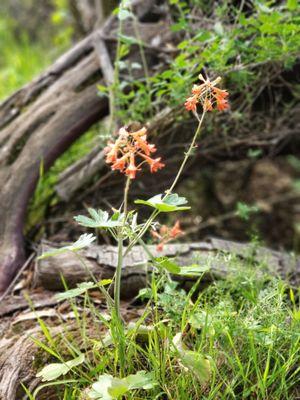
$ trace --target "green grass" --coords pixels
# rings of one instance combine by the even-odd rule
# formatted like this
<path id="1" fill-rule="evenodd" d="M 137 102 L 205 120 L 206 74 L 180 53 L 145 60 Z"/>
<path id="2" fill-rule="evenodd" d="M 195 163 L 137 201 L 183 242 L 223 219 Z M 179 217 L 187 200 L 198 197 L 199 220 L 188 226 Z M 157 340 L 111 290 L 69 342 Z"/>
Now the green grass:
<path id="1" fill-rule="evenodd" d="M 105 129 L 100 123 L 93 126 L 78 139 L 58 158 L 50 169 L 45 173 L 42 160 L 40 167 L 40 175 L 38 184 L 33 197 L 30 202 L 26 222 L 26 231 L 29 231 L 30 229 L 43 221 L 48 208 L 57 204 L 59 200 L 55 193 L 55 185 L 57 184 L 60 173 L 92 150 L 93 146 L 98 146 L 100 150 L 106 137 Z"/>
<path id="2" fill-rule="evenodd" d="M 70 330 L 62 321 L 63 333 L 54 339 L 44 322 L 40 321 L 45 337 L 44 343 L 38 342 L 41 347 L 40 362 L 35 366 L 38 370 L 52 362 L 66 362 L 84 354 L 85 360 L 65 374 L 46 384 L 55 388 L 57 399 L 88 399 L 87 393 L 100 375 L 110 374 L 114 377 L 124 377 L 142 370 L 147 372 L 156 385 L 150 389 L 130 390 L 122 399 L 175 399 L 179 400 L 202 399 L 295 399 L 299 393 L 300 373 L 299 361 L 300 315 L 298 300 L 299 292 L 291 290 L 285 282 L 268 274 L 266 265 L 253 265 L 251 261 L 242 262 L 232 255 L 223 259 L 230 267 L 230 274 L 226 280 L 217 282 L 197 293 L 196 286 L 188 293 L 181 289 L 165 275 L 152 280 L 144 313 L 129 329 L 127 324 L 124 331 L 117 326 L 114 316 L 109 320 L 103 317 L 86 292 L 79 298 L 71 298 L 70 303 L 76 318 L 76 326 Z M 173 338 L 182 333 L 183 348 Z M 123 381 L 115 380 L 115 387 L 119 387 Z M 45 387 L 39 393 L 47 394 Z"/>
<path id="3" fill-rule="evenodd" d="M 0 45 L 1 49 L 0 72 L 0 101 L 8 96 L 28 82 L 46 67 L 48 66 L 53 58 L 53 51 L 45 52 L 45 48 L 40 44 L 30 42 L 25 33 L 17 40 L 12 33 L 12 29 L 8 20 L 1 17 L 0 20 Z"/>

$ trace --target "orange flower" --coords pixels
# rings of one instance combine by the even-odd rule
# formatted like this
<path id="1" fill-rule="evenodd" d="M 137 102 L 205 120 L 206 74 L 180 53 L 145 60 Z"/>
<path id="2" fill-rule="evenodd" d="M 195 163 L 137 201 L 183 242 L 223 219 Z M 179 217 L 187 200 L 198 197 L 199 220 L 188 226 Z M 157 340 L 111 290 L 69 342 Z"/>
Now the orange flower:
<path id="1" fill-rule="evenodd" d="M 119 136 L 115 143 L 109 142 L 107 147 L 104 150 L 106 157 L 106 162 L 111 165 L 112 170 L 118 170 L 126 175 L 131 179 L 135 179 L 137 171 L 141 170 L 140 166 L 144 163 L 145 159 L 150 167 L 150 171 L 153 173 L 164 167 L 164 164 L 160 162 L 161 158 L 159 157 L 155 159 L 151 158 L 149 154 L 156 152 L 155 145 L 147 142 L 147 131 L 145 127 L 135 132 L 130 132 L 123 126 L 119 131 Z M 137 167 L 135 164 L 135 157 L 137 156 L 144 158 Z"/>
<path id="2" fill-rule="evenodd" d="M 204 111 L 212 111 L 215 105 L 219 111 L 223 111 L 229 108 L 228 102 L 226 98 L 229 96 L 228 91 L 217 88 L 216 85 L 220 82 L 221 78 L 217 77 L 215 80 L 211 81 L 207 78 L 206 80 L 200 73 L 199 78 L 203 83 L 199 85 L 193 85 L 192 92 L 193 96 L 187 98 L 185 104 L 186 109 L 189 111 L 193 111 L 195 112 L 197 108 L 197 104 L 201 104 Z"/>
<path id="3" fill-rule="evenodd" d="M 198 100 L 196 95 L 189 97 L 186 99 L 185 105 L 185 108 L 189 111 L 196 111 Z"/>
<path id="4" fill-rule="evenodd" d="M 214 87 L 213 89 L 215 96 L 215 98 L 221 98 L 226 99 L 224 98 L 228 97 L 229 93 L 225 90 L 224 90 Z"/>
<path id="5" fill-rule="evenodd" d="M 203 109 L 206 111 L 212 111 L 213 109 L 213 107 L 211 101 L 207 98 L 206 97 L 203 103 Z"/>
<path id="6" fill-rule="evenodd" d="M 126 162 L 130 156 L 130 154 L 128 153 L 126 154 L 120 158 L 116 160 L 116 162 L 111 166 L 112 170 L 118 170 L 123 171 L 125 167 L 126 163 Z"/>
<path id="7" fill-rule="evenodd" d="M 204 87 L 204 84 L 200 84 L 202 85 L 194 85 L 192 89 L 192 94 L 197 95 L 195 96 L 199 96 L 202 92 Z"/>
<path id="8" fill-rule="evenodd" d="M 171 228 L 170 233 L 170 237 L 173 239 L 180 235 L 181 235 L 185 233 L 181 230 L 180 226 L 180 222 L 181 221 L 177 220 L 174 226 Z"/>
<path id="9" fill-rule="evenodd" d="M 151 162 L 150 169 L 151 173 L 155 173 L 156 172 L 160 169 L 162 169 L 165 165 L 165 164 L 160 162 L 161 158 L 162 157 L 159 157 L 155 159 L 152 159 L 152 164 Z"/>
<path id="10" fill-rule="evenodd" d="M 152 158 L 146 155 L 139 153 L 138 154 L 145 159 L 148 164 L 149 164 L 151 173 L 157 172 L 157 171 L 165 166 L 165 164 L 161 163 L 161 157 L 155 158 L 157 159 L 152 159 Z"/>
<path id="11" fill-rule="evenodd" d="M 133 136 L 136 142 L 135 145 L 136 148 L 142 150 L 146 155 L 150 155 L 150 153 L 152 153 L 156 151 L 155 145 L 147 143 L 146 139 L 146 136 L 142 137 L 137 136 Z"/>
<path id="12" fill-rule="evenodd" d="M 229 109 L 229 105 L 227 101 L 227 100 L 221 98 L 217 98 L 217 108 L 219 111 L 223 111 Z"/>
<path id="13" fill-rule="evenodd" d="M 157 251 L 163 251 L 163 248 L 165 243 L 163 242 L 159 243 L 156 247 Z"/>
<path id="14" fill-rule="evenodd" d="M 159 231 L 159 232 L 153 230 L 151 233 L 154 238 L 159 240 L 159 242 L 157 246 L 157 251 L 162 251 L 165 244 L 166 244 L 177 237 L 184 234 L 184 231 L 181 229 L 179 219 L 174 225 L 172 228 L 167 227 L 166 225 L 162 225 Z"/>
<path id="15" fill-rule="evenodd" d="M 104 148 L 104 152 L 106 153 L 106 163 L 112 163 L 116 161 L 117 160 L 118 150 L 118 149 L 116 144 L 109 143 L 107 147 Z"/>
<path id="16" fill-rule="evenodd" d="M 138 170 L 138 169 L 135 165 L 135 158 L 133 153 L 131 153 L 130 156 L 130 163 L 125 171 L 125 174 L 131 179 L 135 179 L 136 175 L 136 173 Z"/>

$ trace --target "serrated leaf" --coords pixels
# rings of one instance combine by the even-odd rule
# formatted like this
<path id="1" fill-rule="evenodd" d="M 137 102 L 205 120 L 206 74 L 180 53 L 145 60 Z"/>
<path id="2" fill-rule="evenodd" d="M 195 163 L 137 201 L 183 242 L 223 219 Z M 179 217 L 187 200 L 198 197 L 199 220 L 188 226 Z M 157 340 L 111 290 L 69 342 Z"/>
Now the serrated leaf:
<path id="1" fill-rule="evenodd" d="M 138 371 L 136 374 L 130 375 L 122 379 L 118 378 L 114 378 L 113 376 L 106 374 L 99 376 L 98 381 L 92 385 L 92 389 L 88 393 L 89 398 L 93 399 L 112 400 L 118 399 L 129 391 L 136 389 L 145 389 L 145 390 L 153 388 L 157 384 L 154 380 L 154 377 L 152 373 L 148 373 L 145 371 Z"/>
<path id="2" fill-rule="evenodd" d="M 202 329 L 204 326 L 209 327 L 212 325 L 212 319 L 210 315 L 206 312 L 204 311 L 200 311 L 190 316 L 190 317 L 188 321 L 191 326 L 195 329 Z"/>
<path id="3" fill-rule="evenodd" d="M 135 374 L 130 375 L 125 378 L 127 383 L 130 390 L 135 389 L 143 389 L 147 390 L 151 389 L 155 386 L 157 385 L 157 384 L 154 378 L 154 374 L 151 372 L 141 371 L 139 371 Z"/>
<path id="4" fill-rule="evenodd" d="M 95 287 L 97 286 L 93 283 L 95 282 L 84 282 L 80 284 L 79 283 L 77 288 L 75 288 L 65 291 L 66 292 L 56 294 L 55 297 L 56 299 L 61 301 L 62 300 L 70 299 L 81 295 L 87 291 L 87 290 Z"/>
<path id="5" fill-rule="evenodd" d="M 128 383 L 125 380 L 117 378 L 113 378 L 111 382 L 111 384 L 108 390 L 109 396 L 110 394 L 113 399 L 117 399 L 124 395 L 129 389 Z"/>
<path id="6" fill-rule="evenodd" d="M 112 396 L 108 393 L 108 390 L 111 385 L 113 378 L 114 377 L 108 374 L 104 374 L 100 376 L 99 376 L 98 380 L 92 385 L 92 389 L 88 391 L 88 397 L 92 399 L 113 400 Z"/>
<path id="7" fill-rule="evenodd" d="M 114 214 L 112 218 L 109 219 L 109 215 L 106 211 L 91 209 L 93 208 L 89 208 L 88 211 L 91 217 L 91 218 L 82 215 L 76 216 L 74 218 L 80 225 L 91 228 L 102 228 L 106 229 L 109 228 L 113 228 L 121 225 L 121 223 L 120 218 L 116 219 L 115 214 L 117 213 Z"/>
<path id="8" fill-rule="evenodd" d="M 43 382 L 44 381 L 50 381 L 54 380 L 67 373 L 73 368 L 83 363 L 85 359 L 85 358 L 84 354 L 82 354 L 76 358 L 65 363 L 53 363 L 46 366 L 39 372 L 36 375 L 36 377 L 41 377 Z"/>
<path id="9" fill-rule="evenodd" d="M 118 14 L 118 19 L 121 21 L 123 21 L 129 18 L 134 17 L 134 15 L 128 10 L 124 8 L 120 8 Z"/>
<path id="10" fill-rule="evenodd" d="M 134 37 L 125 35 L 123 34 L 118 34 L 118 35 L 122 42 L 123 43 L 127 45 L 134 45 L 132 44 L 142 45 L 143 43 L 139 40 Z"/>
<path id="11" fill-rule="evenodd" d="M 199 353 L 194 351 L 189 350 L 183 342 L 182 339 L 182 332 L 175 335 L 172 341 L 173 345 L 177 351 L 179 355 L 180 360 L 184 367 L 191 371 L 199 380 L 201 383 L 205 383 L 210 378 L 211 372 L 211 366 L 209 360 Z"/>
<path id="12" fill-rule="evenodd" d="M 45 259 L 44 258 L 56 256 L 62 253 L 69 251 L 77 251 L 82 249 L 83 248 L 90 246 L 92 242 L 96 241 L 96 237 L 92 234 L 82 234 L 77 241 L 70 245 L 68 245 L 58 249 L 54 249 L 48 252 L 43 253 L 43 254 L 36 259 L 41 259 Z"/>
<path id="13" fill-rule="evenodd" d="M 197 264 L 191 264 L 193 265 L 185 266 L 181 267 L 180 270 L 179 275 L 184 276 L 199 276 L 203 274 L 205 272 L 209 270 L 210 270 L 210 266 L 207 265 L 201 266 Z"/>
<path id="14" fill-rule="evenodd" d="M 180 266 L 173 261 L 167 257 L 158 257 L 153 260 L 155 260 L 155 264 L 158 268 L 162 268 L 165 269 L 171 273 L 175 274 L 179 274 L 181 269 Z"/>
<path id="15" fill-rule="evenodd" d="M 132 63 L 131 64 L 131 68 L 136 70 L 140 70 L 142 69 L 142 65 L 140 63 L 134 62 Z"/>
<path id="16" fill-rule="evenodd" d="M 55 297 L 56 299 L 61 301 L 62 300 L 70 299 L 81 295 L 85 293 L 87 290 L 98 287 L 98 285 L 106 286 L 112 283 L 112 279 L 105 279 L 103 280 L 102 280 L 96 284 L 93 282 L 84 282 L 77 285 L 77 288 L 74 288 L 61 293 L 56 294 Z"/>
<path id="17" fill-rule="evenodd" d="M 216 33 L 220 36 L 223 36 L 224 34 L 224 29 L 222 24 L 220 23 L 222 22 L 216 22 L 214 26 L 214 29 Z"/>
<path id="18" fill-rule="evenodd" d="M 181 354 L 181 360 L 182 364 L 186 367 L 197 377 L 200 382 L 204 383 L 208 381 L 210 377 L 211 373 L 211 368 L 209 360 L 202 355 L 194 351 L 187 350 L 182 356 Z"/>
<path id="19" fill-rule="evenodd" d="M 149 206 L 156 209 L 161 212 L 170 212 L 186 210 L 190 209 L 190 207 L 186 206 L 182 207 L 181 205 L 185 204 L 188 202 L 187 201 L 184 197 L 180 197 L 176 194 L 172 194 L 165 196 L 163 194 L 159 194 L 155 196 L 146 201 L 142 200 L 136 200 L 135 203 L 137 204 L 141 204 Z"/>
<path id="20" fill-rule="evenodd" d="M 65 365 L 61 363 L 53 363 L 44 367 L 40 372 L 36 374 L 36 377 L 41 377 L 43 382 L 44 381 L 51 381 L 56 379 L 61 376 L 66 374 L 69 370 L 69 368 Z"/>

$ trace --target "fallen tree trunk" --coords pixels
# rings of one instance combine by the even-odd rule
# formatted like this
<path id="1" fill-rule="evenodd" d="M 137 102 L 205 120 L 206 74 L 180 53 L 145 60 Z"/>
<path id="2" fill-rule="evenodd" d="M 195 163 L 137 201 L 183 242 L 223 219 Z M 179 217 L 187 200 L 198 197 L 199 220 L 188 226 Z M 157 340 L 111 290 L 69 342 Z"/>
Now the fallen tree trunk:
<path id="1" fill-rule="evenodd" d="M 38 348 L 34 342 L 27 336 L 31 335 L 35 335 L 39 334 L 41 340 L 42 337 L 40 329 L 33 329 L 24 335 L 18 337 L 14 336 L 9 339 L 4 338 L 0 339 L 0 399 L 9 400 L 22 399 L 24 392 L 21 387 L 21 382 L 26 385 L 35 379 L 37 385 L 40 380 L 36 380 L 34 371 L 32 368 L 32 363 L 36 355 Z"/>
<path id="2" fill-rule="evenodd" d="M 215 279 L 223 279 L 230 273 L 237 271 L 221 254 L 234 254 L 245 260 L 251 256 L 258 264 L 264 262 L 271 274 L 280 276 L 290 280 L 293 284 L 300 283 L 300 260 L 287 254 L 262 247 L 251 250 L 251 245 L 216 239 L 211 239 L 206 242 L 175 244 L 165 245 L 163 252 L 158 252 L 155 246 L 148 246 L 154 256 L 165 256 L 174 257 L 181 266 L 195 264 L 199 265 L 199 269 L 204 271 L 202 282 L 208 283 Z M 117 263 L 117 250 L 116 246 L 104 245 L 99 246 L 95 245 L 86 250 L 82 250 L 78 255 L 71 252 L 65 253 L 37 261 L 34 273 L 34 284 L 49 290 L 63 290 L 62 276 L 71 288 L 83 281 L 91 281 L 94 277 L 99 280 L 113 278 Z M 149 258 L 141 246 L 135 246 L 129 254 L 125 257 L 123 265 L 121 294 L 123 298 L 132 298 L 137 295 L 140 289 L 146 287 Z M 184 287 L 188 289 L 199 276 L 195 275 L 174 277 L 181 281 Z M 40 248 L 40 254 L 55 248 L 53 244 L 43 243 Z"/>

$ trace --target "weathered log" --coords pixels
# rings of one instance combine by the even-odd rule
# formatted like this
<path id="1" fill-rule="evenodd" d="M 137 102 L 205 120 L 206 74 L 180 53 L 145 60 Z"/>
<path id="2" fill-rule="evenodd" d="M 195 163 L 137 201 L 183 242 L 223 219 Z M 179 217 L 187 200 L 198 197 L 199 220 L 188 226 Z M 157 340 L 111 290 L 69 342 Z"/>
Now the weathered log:
<path id="1" fill-rule="evenodd" d="M 20 382 L 26 383 L 34 378 L 34 372 L 31 367 L 32 366 L 32 362 L 37 351 L 37 348 L 34 342 L 28 338 L 28 335 L 37 333 L 38 329 L 33 329 L 27 334 L 20 337 L 12 337 L 9 339 L 3 338 L 0 341 L 0 399 L 5 400 L 11 400 L 20 399 L 22 395 L 20 392 L 21 387 Z"/>
<path id="2" fill-rule="evenodd" d="M 281 252 L 262 247 L 252 249 L 251 245 L 216 239 L 211 239 L 206 242 L 175 244 L 166 245 L 163 251 L 157 251 L 155 246 L 148 246 L 153 256 L 167 256 L 174 257 L 180 266 L 197 264 L 201 267 L 210 266 L 201 279 L 207 283 L 215 279 L 225 278 L 230 273 L 234 273 L 237 267 L 230 264 L 222 254 L 235 254 L 243 260 L 250 256 L 258 263 L 264 263 L 271 274 L 280 276 L 289 280 L 294 284 L 300 281 L 300 259 Z M 35 264 L 34 279 L 35 285 L 51 290 L 63 289 L 61 275 L 70 287 L 74 287 L 77 283 L 88 280 L 113 278 L 117 263 L 117 250 L 116 246 L 103 245 L 99 246 L 95 245 L 86 250 L 82 250 L 78 255 L 71 252 L 61 254 L 54 257 L 41 259 Z M 129 254 L 124 259 L 121 290 L 123 298 L 133 298 L 139 290 L 147 285 L 147 273 L 149 269 L 149 258 L 141 246 L 135 246 Z M 193 276 L 183 277 L 178 278 L 187 289 L 198 277 Z M 53 249 L 53 245 L 45 242 L 40 247 L 40 253 Z"/>
<path id="3" fill-rule="evenodd" d="M 48 70 L 35 80 L 14 94 L 0 105 L 0 183 L 1 187 L 0 208 L 0 293 L 4 291 L 18 269 L 24 263 L 24 251 L 23 226 L 27 205 L 38 180 L 41 162 L 47 169 L 64 150 L 92 125 L 108 113 L 108 103 L 106 98 L 97 96 L 96 82 L 101 82 L 102 76 L 99 65 L 99 59 L 94 50 L 95 40 L 99 31 L 87 37 L 55 62 Z M 149 11 L 153 2 L 136 0 L 134 4 L 137 14 L 143 16 Z M 141 33 L 147 35 L 141 39 L 147 41 L 150 35 L 156 34 L 163 26 L 158 23 L 141 29 Z M 117 16 L 112 16 L 100 31 L 111 34 L 117 26 Z"/>

